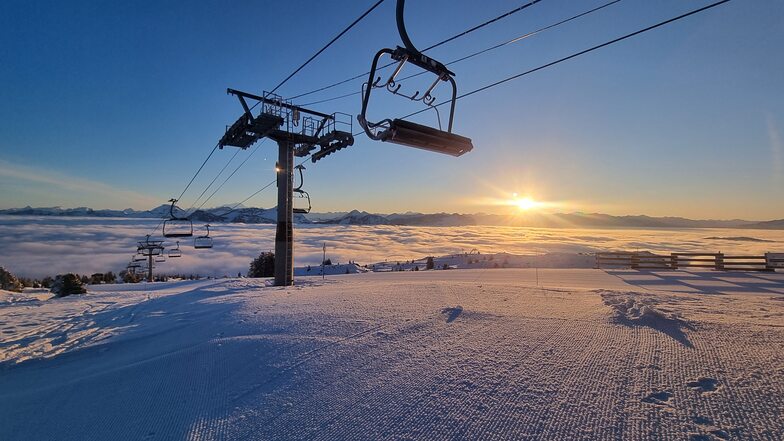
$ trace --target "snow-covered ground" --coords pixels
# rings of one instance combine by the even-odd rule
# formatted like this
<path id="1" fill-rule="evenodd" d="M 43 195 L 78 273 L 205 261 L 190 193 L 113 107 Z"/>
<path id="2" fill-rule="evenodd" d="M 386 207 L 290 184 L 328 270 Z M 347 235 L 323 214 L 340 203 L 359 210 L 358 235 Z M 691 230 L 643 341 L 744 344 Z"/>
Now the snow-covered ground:
<path id="1" fill-rule="evenodd" d="M 0 440 L 340 439 L 673 439 L 784 439 L 784 274 L 754 273 L 600 271 L 591 269 L 482 270 L 375 273 L 300 279 L 300 285 L 288 288 L 267 287 L 261 279 L 229 279 L 93 287 L 88 295 L 46 300 L 41 294 L 6 296 L 0 302 Z"/>

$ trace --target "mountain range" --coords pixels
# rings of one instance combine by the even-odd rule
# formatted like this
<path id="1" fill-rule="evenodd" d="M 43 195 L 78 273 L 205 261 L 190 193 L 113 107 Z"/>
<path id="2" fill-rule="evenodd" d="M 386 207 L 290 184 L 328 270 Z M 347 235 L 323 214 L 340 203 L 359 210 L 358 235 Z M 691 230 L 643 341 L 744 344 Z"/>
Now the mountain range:
<path id="1" fill-rule="evenodd" d="M 294 223 L 346 225 L 450 226 L 490 225 L 499 226 L 515 226 L 553 228 L 736 228 L 759 229 L 784 229 L 784 219 L 764 221 L 735 220 L 697 220 L 680 217 L 654 217 L 643 215 L 618 216 L 598 213 L 523 213 L 514 215 L 488 214 L 433 213 L 427 214 L 410 212 L 404 213 L 378 214 L 355 210 L 348 212 L 295 214 Z M 162 205 L 150 210 L 127 209 L 123 210 L 95 209 L 84 207 L 72 208 L 50 207 L 1 209 L 0 215 L 145 218 L 163 218 L 169 216 L 170 205 Z M 196 211 L 187 216 L 191 221 L 218 223 L 222 222 L 254 224 L 276 224 L 277 208 L 239 207 L 235 209 L 224 206 Z M 180 217 L 187 213 L 175 206 L 174 215 Z"/>

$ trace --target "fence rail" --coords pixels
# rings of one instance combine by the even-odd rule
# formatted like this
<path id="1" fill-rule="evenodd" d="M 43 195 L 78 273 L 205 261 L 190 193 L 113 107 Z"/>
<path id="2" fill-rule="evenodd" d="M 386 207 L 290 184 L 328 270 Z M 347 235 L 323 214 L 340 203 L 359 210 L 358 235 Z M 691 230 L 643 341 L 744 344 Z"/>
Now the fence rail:
<path id="1" fill-rule="evenodd" d="M 722 253 L 672 253 L 668 255 L 645 252 L 598 252 L 596 256 L 596 268 L 626 268 L 646 270 L 676 270 L 682 268 L 707 268 L 719 271 L 773 271 L 784 268 L 784 253 L 769 253 L 754 256 L 746 255 L 726 255 Z"/>

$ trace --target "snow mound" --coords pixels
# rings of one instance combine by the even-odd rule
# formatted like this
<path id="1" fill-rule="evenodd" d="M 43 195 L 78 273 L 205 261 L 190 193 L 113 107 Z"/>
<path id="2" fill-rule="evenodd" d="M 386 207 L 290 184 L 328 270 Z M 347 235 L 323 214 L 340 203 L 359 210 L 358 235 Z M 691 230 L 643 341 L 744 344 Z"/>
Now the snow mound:
<path id="1" fill-rule="evenodd" d="M 36 304 L 53 296 L 46 289 L 27 289 L 22 293 L 4 290 L 0 290 L 0 306 L 22 303 Z"/>
<path id="2" fill-rule="evenodd" d="M 646 326 L 667 334 L 687 346 L 692 346 L 683 330 L 693 329 L 692 325 L 678 314 L 664 311 L 659 307 L 660 299 L 656 296 L 633 292 L 622 292 L 599 290 L 601 296 L 605 305 L 609 306 L 614 312 L 613 318 L 615 322 L 629 326 Z"/>
<path id="3" fill-rule="evenodd" d="M 656 308 L 654 298 L 645 296 L 637 293 L 622 293 L 610 291 L 601 291 L 601 295 L 604 303 L 614 309 L 617 317 L 636 322 L 645 321 L 661 321 L 678 322 L 683 320 L 675 314 L 666 313 Z"/>

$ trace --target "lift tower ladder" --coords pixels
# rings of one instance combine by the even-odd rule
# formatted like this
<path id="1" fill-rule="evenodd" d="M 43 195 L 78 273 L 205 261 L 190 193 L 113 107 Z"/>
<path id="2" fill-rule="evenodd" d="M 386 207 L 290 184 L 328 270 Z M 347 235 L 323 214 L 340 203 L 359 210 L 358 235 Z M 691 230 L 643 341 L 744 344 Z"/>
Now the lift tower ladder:
<path id="1" fill-rule="evenodd" d="M 321 149 L 311 155 L 314 162 L 337 150 L 353 145 L 351 116 L 339 113 L 327 114 L 297 106 L 277 95 L 266 93 L 262 96 L 227 88 L 227 93 L 238 97 L 244 111 L 237 121 L 230 126 L 218 144 L 221 149 L 226 146 L 231 146 L 246 149 L 262 138 L 268 138 L 278 143 L 278 158 L 276 169 L 278 193 L 277 200 L 277 225 L 275 243 L 275 286 L 288 286 L 293 284 L 293 193 L 294 157 L 306 157 L 318 147 Z M 248 106 L 248 100 L 252 100 L 261 105 L 261 111 L 255 117 L 252 111 L 253 107 Z M 345 121 L 340 116 L 348 116 Z"/>

